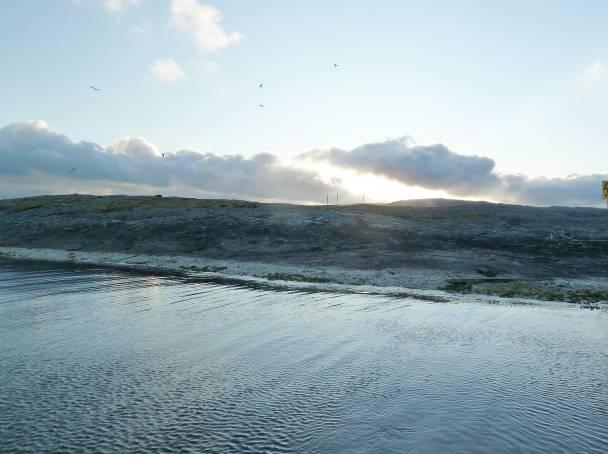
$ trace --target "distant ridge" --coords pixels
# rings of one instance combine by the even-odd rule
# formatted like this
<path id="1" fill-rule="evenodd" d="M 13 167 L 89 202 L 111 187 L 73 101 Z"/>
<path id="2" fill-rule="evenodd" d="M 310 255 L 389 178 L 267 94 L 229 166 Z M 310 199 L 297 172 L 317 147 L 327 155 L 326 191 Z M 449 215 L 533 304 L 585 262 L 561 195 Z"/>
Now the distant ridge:
<path id="1" fill-rule="evenodd" d="M 401 200 L 389 203 L 386 205 L 393 206 L 416 207 L 444 207 L 467 206 L 492 205 L 492 202 L 482 201 L 473 201 L 453 199 L 435 198 L 429 199 L 421 199 Z"/>

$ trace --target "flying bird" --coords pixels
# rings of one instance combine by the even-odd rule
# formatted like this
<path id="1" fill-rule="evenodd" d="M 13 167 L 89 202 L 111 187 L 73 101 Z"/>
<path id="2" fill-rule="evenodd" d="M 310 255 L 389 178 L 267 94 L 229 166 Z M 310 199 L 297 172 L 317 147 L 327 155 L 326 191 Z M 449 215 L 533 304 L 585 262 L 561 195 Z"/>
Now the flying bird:
<path id="1" fill-rule="evenodd" d="M 89 86 L 90 89 L 94 91 L 102 91 L 98 88 L 93 86 Z"/>
<path id="2" fill-rule="evenodd" d="M 165 156 L 165 153 L 161 153 L 162 158 L 166 157 Z"/>
<path id="3" fill-rule="evenodd" d="M 264 104 L 259 104 L 258 107 L 263 108 L 264 108 Z"/>
<path id="4" fill-rule="evenodd" d="M 259 88 L 262 88 L 263 87 L 263 83 L 260 83 L 259 86 Z"/>
<path id="5" fill-rule="evenodd" d="M 73 173 L 76 169 L 77 168 L 72 168 L 70 171 L 70 173 Z"/>
<path id="6" fill-rule="evenodd" d="M 333 63 L 334 68 L 338 68 L 340 66 L 336 63 Z"/>

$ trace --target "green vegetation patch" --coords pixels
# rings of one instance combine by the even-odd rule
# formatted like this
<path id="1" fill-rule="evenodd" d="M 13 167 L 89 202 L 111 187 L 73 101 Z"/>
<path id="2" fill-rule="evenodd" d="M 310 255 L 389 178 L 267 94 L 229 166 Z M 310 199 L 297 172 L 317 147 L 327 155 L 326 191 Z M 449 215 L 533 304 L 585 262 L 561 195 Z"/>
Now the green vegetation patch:
<path id="1" fill-rule="evenodd" d="M 593 302 L 608 301 L 608 291 L 603 290 L 591 289 L 580 289 L 578 290 L 570 291 L 568 294 L 568 302 Z"/>
<path id="2" fill-rule="evenodd" d="M 522 298 L 549 301 L 563 301 L 571 303 L 592 303 L 608 301 L 608 290 L 590 289 L 559 289 L 539 283 L 524 281 L 500 282 L 471 282 L 463 280 L 461 281 L 453 281 L 440 288 L 442 290 L 459 293 L 476 293 L 485 294 L 508 298 Z"/>
<path id="3" fill-rule="evenodd" d="M 565 297 L 564 293 L 546 286 L 524 281 L 513 281 L 515 282 L 497 283 L 482 283 L 474 286 L 474 290 L 480 293 L 487 293 L 502 297 L 513 298 L 517 297 L 522 298 L 534 299 L 552 301 L 564 301 Z"/>
<path id="4" fill-rule="evenodd" d="M 462 293 L 469 293 L 473 290 L 473 286 L 470 282 L 464 281 L 454 281 L 448 283 L 442 287 L 440 287 L 440 290 Z"/>

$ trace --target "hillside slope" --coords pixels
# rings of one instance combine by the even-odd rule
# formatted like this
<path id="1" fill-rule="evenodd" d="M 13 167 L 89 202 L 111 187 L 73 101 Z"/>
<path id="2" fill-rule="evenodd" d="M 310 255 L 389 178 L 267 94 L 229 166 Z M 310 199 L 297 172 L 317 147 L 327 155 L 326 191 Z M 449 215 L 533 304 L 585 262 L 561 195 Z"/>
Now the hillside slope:
<path id="1" fill-rule="evenodd" d="M 0 200 L 0 246 L 196 256 L 234 260 L 289 263 L 316 266 L 337 266 L 368 269 L 407 267 L 469 272 L 487 276 L 516 275 L 527 277 L 592 276 L 608 276 L 608 210 L 575 208 L 540 208 L 482 203 L 437 207 L 412 207 L 369 205 L 339 206 L 304 206 L 231 201 L 149 197 L 68 195 Z"/>

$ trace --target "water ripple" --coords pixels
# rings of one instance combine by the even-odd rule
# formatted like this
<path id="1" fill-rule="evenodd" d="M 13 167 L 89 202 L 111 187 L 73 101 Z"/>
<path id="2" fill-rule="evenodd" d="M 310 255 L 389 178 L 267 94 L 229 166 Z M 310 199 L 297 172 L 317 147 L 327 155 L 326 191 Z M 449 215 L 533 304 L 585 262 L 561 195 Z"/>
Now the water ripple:
<path id="1" fill-rule="evenodd" d="M 608 452 L 608 314 L 561 308 L 472 304 L 426 303 L 407 298 L 294 291 L 278 292 L 265 288 L 91 269 L 85 270 L 51 266 L 22 267 L 0 264 L 0 452 L 117 451 L 220 452 Z"/>

